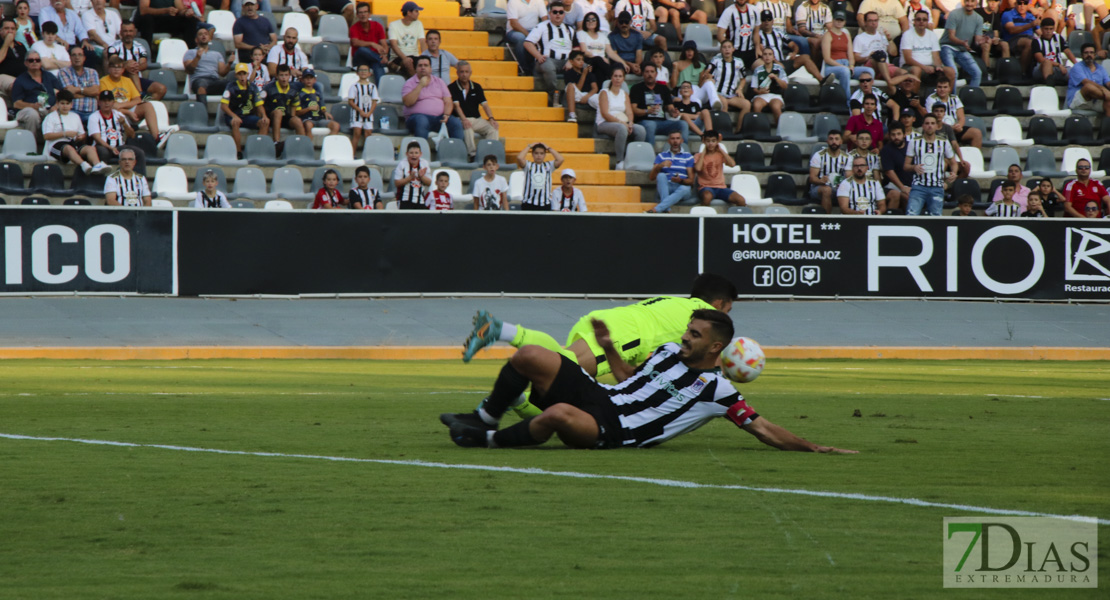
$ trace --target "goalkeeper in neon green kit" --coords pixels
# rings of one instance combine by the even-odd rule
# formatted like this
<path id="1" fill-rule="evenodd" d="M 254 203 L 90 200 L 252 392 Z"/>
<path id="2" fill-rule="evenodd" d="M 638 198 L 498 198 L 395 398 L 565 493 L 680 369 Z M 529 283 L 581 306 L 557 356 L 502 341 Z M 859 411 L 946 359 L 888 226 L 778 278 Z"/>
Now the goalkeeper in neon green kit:
<path id="1" fill-rule="evenodd" d="M 711 274 L 701 274 L 694 281 L 689 298 L 663 296 L 647 299 L 632 305 L 594 311 L 580 318 L 570 331 L 565 346 L 561 345 L 549 334 L 502 322 L 485 311 L 479 311 L 474 320 L 474 329 L 464 344 L 463 361 L 468 362 L 480 349 L 499 341 L 504 341 L 515 347 L 537 345 L 559 353 L 576 362 L 588 374 L 596 378 L 611 372 L 610 366 L 594 336 L 593 319 L 604 321 L 614 345 L 625 362 L 635 366 L 645 361 L 653 350 L 665 343 L 680 340 L 695 309 L 714 309 L 728 313 L 737 295 L 736 287 L 725 278 Z M 512 408 L 523 418 L 538 415 L 541 411 L 522 397 L 520 403 Z"/>

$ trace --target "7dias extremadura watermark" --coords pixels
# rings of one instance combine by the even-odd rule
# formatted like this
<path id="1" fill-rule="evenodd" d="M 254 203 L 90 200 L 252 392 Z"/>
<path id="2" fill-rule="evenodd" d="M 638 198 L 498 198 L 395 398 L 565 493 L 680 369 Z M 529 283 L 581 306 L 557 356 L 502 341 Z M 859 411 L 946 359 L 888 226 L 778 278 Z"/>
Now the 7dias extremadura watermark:
<path id="1" fill-rule="evenodd" d="M 1097 521 L 1078 518 L 1074 520 L 1040 517 L 945 517 L 943 523 L 944 588 L 1097 588 Z"/>

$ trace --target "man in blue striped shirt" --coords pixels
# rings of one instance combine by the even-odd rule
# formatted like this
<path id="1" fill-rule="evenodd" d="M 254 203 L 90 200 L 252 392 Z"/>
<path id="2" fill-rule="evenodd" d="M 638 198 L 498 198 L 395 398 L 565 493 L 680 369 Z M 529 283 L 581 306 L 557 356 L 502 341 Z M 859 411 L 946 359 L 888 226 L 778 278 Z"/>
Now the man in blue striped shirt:
<path id="1" fill-rule="evenodd" d="M 682 149 L 683 137 L 680 132 L 673 132 L 668 136 L 669 150 L 660 153 L 656 156 L 650 176 L 656 183 L 659 201 L 656 207 L 645 212 L 654 214 L 667 213 L 672 206 L 681 201 L 690 198 L 694 177 L 694 157 Z"/>

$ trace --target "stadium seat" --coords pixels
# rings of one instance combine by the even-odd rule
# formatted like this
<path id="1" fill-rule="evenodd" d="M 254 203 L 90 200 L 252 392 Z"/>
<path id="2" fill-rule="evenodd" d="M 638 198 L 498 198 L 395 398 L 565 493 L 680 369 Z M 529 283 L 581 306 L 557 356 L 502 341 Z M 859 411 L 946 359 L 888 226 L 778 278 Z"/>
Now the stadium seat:
<path id="1" fill-rule="evenodd" d="M 335 44 L 350 44 L 349 30 L 349 26 L 343 16 L 335 14 L 326 14 L 320 16 L 318 23 L 317 34 L 324 42 Z"/>
<path id="2" fill-rule="evenodd" d="M 433 185 L 438 174 L 443 173 L 448 174 L 449 179 L 448 192 L 452 197 L 452 201 L 472 202 L 473 198 L 470 194 L 464 193 L 462 183 L 461 177 L 457 171 L 453 169 L 444 168 L 434 169 L 432 175 Z"/>
<path id="3" fill-rule="evenodd" d="M 424 138 L 419 138 L 412 136 L 407 136 L 402 138 L 398 153 L 398 158 L 402 159 L 409 144 L 415 141 L 421 146 L 422 154 L 422 158 L 428 161 L 430 166 L 434 168 L 440 166 L 439 161 L 433 161 L 430 146 L 428 140 Z"/>
<path id="4" fill-rule="evenodd" d="M 980 149 L 972 146 L 961 147 L 962 159 L 970 165 L 970 170 L 969 177 L 974 178 L 990 178 L 995 176 L 994 172 L 985 169 L 984 160 L 982 153 Z"/>
<path id="5" fill-rule="evenodd" d="M 244 142 L 243 157 L 247 160 L 248 164 L 271 167 L 284 165 L 285 161 L 276 158 L 275 145 L 271 136 L 256 135 L 248 135 Z"/>
<path id="6" fill-rule="evenodd" d="M 689 214 L 693 216 L 720 216 L 716 209 L 708 206 L 695 206 L 690 209 Z"/>
<path id="7" fill-rule="evenodd" d="M 206 21 L 215 27 L 215 38 L 227 42 L 233 41 L 233 29 L 236 18 L 233 12 L 226 10 L 206 10 Z"/>
<path id="8" fill-rule="evenodd" d="M 797 184 L 792 176 L 779 173 L 769 175 L 763 191 L 766 196 L 776 203 L 788 205 L 796 205 L 805 203 L 807 200 L 799 200 L 797 193 Z"/>
<path id="9" fill-rule="evenodd" d="M 843 88 L 838 84 L 821 85 L 818 100 L 818 106 L 820 106 L 822 111 L 831 112 L 837 115 L 846 115 L 850 114 L 848 99 Z"/>
<path id="10" fill-rule="evenodd" d="M 998 144 L 997 142 L 990 140 L 988 133 L 988 128 L 983 118 L 975 115 L 965 115 L 965 126 L 971 128 L 977 128 L 982 134 L 982 145 L 985 147 L 992 147 Z"/>
<path id="11" fill-rule="evenodd" d="M 255 209 L 254 201 L 243 199 L 238 200 L 229 200 L 231 207 L 237 209 Z"/>
<path id="12" fill-rule="evenodd" d="M 524 179 L 524 174 L 523 170 L 517 170 L 510 174 L 508 183 L 509 185 L 509 197 L 511 201 L 519 202 L 523 199 Z"/>
<path id="13" fill-rule="evenodd" d="M 1029 122 L 1027 133 L 1028 137 L 1036 144 L 1051 146 L 1060 146 L 1065 144 L 1059 140 L 1055 123 L 1053 119 L 1046 116 L 1039 115 L 1031 118 Z"/>
<path id="14" fill-rule="evenodd" d="M 748 206 L 732 206 L 727 209 L 727 214 L 742 214 L 749 215 L 754 214 L 752 209 Z"/>
<path id="15" fill-rule="evenodd" d="M 333 103 L 340 102 L 344 100 L 339 97 L 337 93 L 333 88 L 330 77 L 326 73 L 322 73 L 317 79 L 317 87 L 322 90 L 322 96 L 325 103 Z"/>
<path id="16" fill-rule="evenodd" d="M 31 176 L 30 185 L 31 190 L 37 194 L 45 194 L 49 196 L 69 196 L 72 191 L 65 189 L 65 176 L 61 166 L 53 162 L 34 164 Z"/>
<path id="17" fill-rule="evenodd" d="M 1099 179 L 1106 177 L 1106 170 L 1095 170 L 1094 166 L 1094 162 L 1090 152 L 1087 148 L 1070 147 L 1065 149 L 1061 163 L 1061 169 L 1070 176 L 1076 176 L 1076 171 L 1075 166 L 1079 160 L 1084 159 L 1091 163 L 1092 170 L 1088 177 Z"/>
<path id="18" fill-rule="evenodd" d="M 740 142 L 737 146 L 734 156 L 736 162 L 742 171 L 762 172 L 766 172 L 770 170 L 765 164 L 763 150 L 761 144 L 750 142 Z"/>
<path id="19" fill-rule="evenodd" d="M 267 192 L 267 185 L 264 173 L 258 167 L 242 167 L 237 170 L 232 192 L 228 194 L 229 199 L 239 199 L 266 200 L 277 199 L 280 194 Z"/>
<path id="20" fill-rule="evenodd" d="M 820 112 L 823 108 L 814 106 L 807 87 L 797 83 L 789 83 L 787 87 L 783 92 L 784 108 L 787 111 L 802 113 L 806 114 Z"/>
<path id="21" fill-rule="evenodd" d="M 19 128 L 6 131 L 0 156 L 3 159 L 17 160 L 21 162 L 44 162 L 51 159 L 38 153 L 37 142 L 33 132 Z"/>
<path id="22" fill-rule="evenodd" d="M 1074 116 L 1069 116 L 1065 121 L 1061 138 L 1065 143 L 1070 145 L 1093 146 L 1098 144 L 1094 137 L 1093 127 L 1089 119 L 1085 116 L 1078 115 Z"/>
<path id="23" fill-rule="evenodd" d="M 285 137 L 282 156 L 277 158 L 277 162 L 281 164 L 289 164 L 301 166 L 309 166 L 313 167 L 325 164 L 324 161 L 317 158 L 313 141 L 310 136 L 292 135 Z M 246 156 L 249 161 L 250 156 Z"/>
<path id="24" fill-rule="evenodd" d="M 159 167 L 156 172 L 151 187 L 152 194 L 157 197 L 184 201 L 196 199 L 195 192 L 190 192 L 188 188 L 188 181 L 183 169 L 176 166 L 168 165 Z M 196 189 L 204 189 L 202 185 Z"/>
<path id="25" fill-rule="evenodd" d="M 224 170 L 219 166 L 205 166 L 207 167 L 198 168 L 195 175 L 193 189 L 196 190 L 204 189 L 203 180 L 204 175 L 211 171 L 217 178 L 217 189 L 224 192 L 226 194 L 229 190 Z"/>
<path id="26" fill-rule="evenodd" d="M 698 52 L 715 54 L 719 52 L 719 46 L 715 45 L 714 38 L 708 26 L 704 24 L 694 23 L 688 23 L 684 32 L 685 36 L 684 40 L 696 42 Z"/>
<path id="27" fill-rule="evenodd" d="M 1100 170 L 1110 172 L 1110 147 L 1104 147 L 1101 151 L 1099 161 L 1097 167 Z M 0 163 L 0 168 L 2 168 L 3 163 Z"/>
<path id="28" fill-rule="evenodd" d="M 946 194 L 946 202 L 956 202 L 958 198 L 965 194 L 970 195 L 974 198 L 975 202 L 979 202 L 982 194 L 977 180 L 970 178 L 956 179 L 948 187 Z M 966 151 L 966 147 L 962 149 Z"/>
<path id="29" fill-rule="evenodd" d="M 988 170 L 993 172 L 1000 176 L 1006 176 L 1010 166 L 1016 164 L 1020 166 L 1021 162 L 1016 150 L 1012 147 L 1006 146 L 1000 146 L 992 150 L 990 165 Z"/>
<path id="30" fill-rule="evenodd" d="M 207 164 L 205 160 L 198 157 L 198 150 L 195 136 L 185 133 L 172 133 L 169 138 L 165 150 L 165 158 L 168 163 L 182 165 L 200 165 Z"/>
<path id="31" fill-rule="evenodd" d="M 787 207 L 783 206 L 772 205 L 764 208 L 764 215 L 790 215 L 791 211 Z"/>
<path id="32" fill-rule="evenodd" d="M 809 143 L 817 141 L 817 137 L 807 135 L 807 127 L 803 114 L 792 112 L 783 112 L 778 122 L 777 132 L 783 140 L 800 143 Z"/>
<path id="33" fill-rule="evenodd" d="M 379 104 L 373 112 L 375 128 L 375 133 L 394 136 L 405 136 L 409 134 L 408 130 L 404 125 L 403 119 L 398 111 L 395 107 Z M 388 128 L 381 126 L 383 117 L 388 118 L 389 124 Z"/>
<path id="34" fill-rule="evenodd" d="M 799 146 L 790 142 L 780 142 L 773 147 L 769 170 L 772 171 L 783 171 L 794 174 L 809 174 L 808 162 L 803 162 L 803 157 L 802 152 Z"/>
<path id="35" fill-rule="evenodd" d="M 735 128 L 731 119 L 728 113 L 720 110 L 711 111 L 712 126 L 720 135 L 721 139 L 726 140 L 737 140 L 742 137 L 734 132 Z"/>
<path id="36" fill-rule="evenodd" d="M 1077 58 L 1079 58 L 1078 53 L 1083 44 L 1089 43 L 1094 44 L 1094 39 L 1093 34 L 1089 31 L 1079 28 L 1068 34 L 1067 39 L 1068 47 L 1072 49 L 1077 54 Z"/>
<path id="37" fill-rule="evenodd" d="M 656 34 L 664 38 L 667 42 L 668 48 L 681 48 L 681 43 L 679 39 L 679 33 L 671 23 L 658 22 L 655 32 Z"/>
<path id="38" fill-rule="evenodd" d="M 319 71 L 330 72 L 343 72 L 348 70 L 338 48 L 334 43 L 323 42 L 315 45 L 312 49 L 311 62 L 314 68 Z"/>
<path id="39" fill-rule="evenodd" d="M 1057 165 L 1054 153 L 1050 148 L 1035 146 L 1029 149 L 1026 159 L 1026 166 L 1024 172 L 1028 175 L 1032 175 L 1040 177 L 1065 177 L 1067 173 L 1059 169 Z"/>
<path id="40" fill-rule="evenodd" d="M 1022 69 L 1020 59 L 1013 57 L 1008 58 L 997 58 L 995 64 L 995 78 L 1005 85 L 1018 86 L 1032 85 L 1033 81 L 1031 77 L 1027 76 Z"/>
<path id="41" fill-rule="evenodd" d="M 173 208 L 174 206 L 173 202 L 169 200 L 161 198 L 153 198 L 151 204 L 151 208 Z"/>
<path id="42" fill-rule="evenodd" d="M 829 131 L 842 129 L 838 118 L 830 113 L 821 113 L 814 116 L 813 132 L 817 142 L 822 143 L 826 142 L 827 136 Z"/>
<path id="43" fill-rule="evenodd" d="M 1020 124 L 1016 118 L 1011 116 L 1001 116 L 995 118 L 992 125 L 991 135 L 991 139 L 1005 145 L 1021 147 L 1033 145 L 1033 141 L 1023 137 Z"/>
<path id="44" fill-rule="evenodd" d="M 204 157 L 207 163 L 230 167 L 245 166 L 249 163 L 245 160 L 237 158 L 238 151 L 233 138 L 229 135 L 225 134 L 213 134 L 208 137 L 205 146 L 205 152 Z"/>
<path id="45" fill-rule="evenodd" d="M 162 69 L 157 70 L 147 70 L 147 78 L 155 82 L 163 84 L 167 88 L 167 92 L 161 100 L 165 102 L 178 101 L 184 101 L 188 99 L 187 93 L 181 93 L 177 82 L 176 75 L 173 71 Z"/>
<path id="46" fill-rule="evenodd" d="M 103 195 L 106 176 L 99 174 L 86 174 L 80 169 L 75 169 L 71 182 L 70 191 L 74 194 L 79 194 L 93 196 L 99 196 Z"/>
<path id="47" fill-rule="evenodd" d="M 308 15 L 302 12 L 286 12 L 283 17 L 280 28 L 276 28 L 280 37 L 289 27 L 298 31 L 298 43 L 304 45 L 319 44 L 322 40 L 320 37 L 313 35 L 312 23 Z"/>
<path id="48" fill-rule="evenodd" d="M 353 149 L 350 138 L 342 135 L 329 135 L 324 138 L 320 157 L 327 164 L 333 164 L 342 167 L 354 167 L 362 165 L 366 163 L 360 158 L 354 158 L 353 153 Z"/>
<path id="49" fill-rule="evenodd" d="M 346 102 L 339 102 L 331 106 L 330 111 L 335 121 L 339 123 L 339 131 L 346 135 L 350 135 L 351 131 L 350 122 L 351 108 Z"/>
<path id="50" fill-rule="evenodd" d="M 141 46 L 145 49 L 148 59 L 147 70 L 154 70 L 162 68 L 162 65 L 156 60 L 156 56 L 149 44 L 142 37 L 135 37 L 134 44 Z"/>
<path id="51" fill-rule="evenodd" d="M 11 161 L 0 162 L 0 193 L 14 195 L 25 195 L 31 192 L 24 185 L 24 178 L 22 169 L 19 163 Z"/>
<path id="52" fill-rule="evenodd" d="M 292 210 L 294 209 L 293 205 L 289 202 L 285 200 L 270 200 L 265 203 L 264 208 L 266 210 Z"/>
<path id="53" fill-rule="evenodd" d="M 383 201 L 395 198 L 395 193 L 390 191 L 386 191 L 393 183 L 384 181 L 381 172 L 376 168 L 369 169 L 370 177 L 370 182 L 367 187 L 379 190 L 380 197 Z M 473 174 L 482 172 L 474 169 L 471 173 L 473 184 Z M 468 193 L 472 194 L 473 189 L 472 184 L 468 189 Z M 353 186 L 353 178 L 352 183 Z"/>
<path id="54" fill-rule="evenodd" d="M 88 198 L 80 197 L 71 197 L 63 200 L 63 205 L 70 206 L 91 206 L 92 202 Z M 102 188 L 98 193 L 98 195 L 103 193 Z"/>
<path id="55" fill-rule="evenodd" d="M 364 143 L 363 156 L 364 161 L 369 164 L 381 166 L 391 169 L 395 168 L 398 162 L 395 153 L 392 142 L 389 138 L 383 135 L 375 134 L 366 138 Z"/>
<path id="56" fill-rule="evenodd" d="M 744 197 L 746 206 L 766 206 L 772 204 L 772 199 L 763 197 L 759 182 L 756 176 L 750 174 L 742 173 L 733 176 L 730 184 L 730 188 Z"/>
<path id="57" fill-rule="evenodd" d="M 163 165 L 167 163 L 166 159 L 160 157 L 155 138 L 149 132 L 141 131 L 136 133 L 135 137 L 130 140 L 127 145 L 140 149 L 142 152 L 140 160 L 145 164 L 156 166 Z"/>
<path id="58" fill-rule="evenodd" d="M 1059 109 L 1059 95 L 1055 87 L 1045 86 L 1034 86 L 1031 90 L 1027 108 L 1031 110 L 1036 114 L 1052 117 L 1066 117 L 1071 115 L 1071 109 Z"/>
<path id="59" fill-rule="evenodd" d="M 302 174 L 300 170 L 294 167 L 281 167 L 274 170 L 271 186 L 271 193 L 279 197 L 287 200 L 300 202 L 314 200 L 314 192 L 304 192 L 304 182 Z"/>
<path id="60" fill-rule="evenodd" d="M 378 85 L 380 98 L 382 102 L 399 105 L 402 104 L 402 90 L 405 80 L 402 76 L 394 74 L 385 74 L 382 78 Z"/>
<path id="61" fill-rule="evenodd" d="M 965 86 L 960 88 L 957 94 L 958 97 L 964 105 L 965 114 L 981 116 L 994 116 L 998 114 L 998 111 L 988 108 L 987 99 L 983 89 L 976 87 Z"/>
<path id="62" fill-rule="evenodd" d="M 466 146 L 463 140 L 448 138 L 440 141 L 437 150 L 437 157 L 442 165 L 454 169 L 474 169 L 481 167 L 469 160 Z"/>
<path id="63" fill-rule="evenodd" d="M 744 116 L 740 129 L 740 138 L 760 141 L 765 142 L 778 142 L 782 140 L 781 136 L 771 134 L 771 121 L 769 116 L 761 113 L 750 112 Z"/>
<path id="64" fill-rule="evenodd" d="M 22 199 L 21 204 L 24 205 L 50 205 L 51 203 L 49 199 L 44 197 L 38 196 L 30 196 Z"/>
<path id="65" fill-rule="evenodd" d="M 171 38 L 162 40 L 158 45 L 157 61 L 160 66 L 159 68 L 180 71 L 184 71 L 183 57 L 188 49 L 186 41 L 177 39 Z M 148 64 L 148 70 L 151 68 Z"/>
<path id="66" fill-rule="evenodd" d="M 505 18 L 506 16 L 505 4 L 504 0 L 500 3 L 503 6 L 499 6 L 498 0 L 479 0 L 478 4 L 477 13 L 480 16 L 498 18 Z"/>
<path id="67" fill-rule="evenodd" d="M 801 212 L 803 214 L 827 214 L 827 211 L 822 207 L 818 205 L 807 205 L 802 207 Z"/>
<path id="68" fill-rule="evenodd" d="M 1021 92 L 1016 87 L 1002 86 L 996 89 L 995 102 L 995 108 L 999 114 L 1013 117 L 1022 116 L 1030 116 L 1035 113 L 1031 110 L 1024 108 L 1024 101 Z"/>
<path id="69" fill-rule="evenodd" d="M 656 154 L 654 150 L 654 146 L 650 143 L 645 141 L 635 141 L 629 143 L 626 149 L 624 170 L 631 171 L 650 172 L 653 168 Z"/>
<path id="70" fill-rule="evenodd" d="M 3 98 L 0 98 L 0 130 L 7 130 L 12 129 L 18 126 L 18 122 L 9 118 L 7 104 Z"/>
<path id="71" fill-rule="evenodd" d="M 343 102 L 347 101 L 350 88 L 358 82 L 358 76 L 354 73 L 344 73 L 341 78 L 338 90 L 338 94 Z"/>
<path id="72" fill-rule="evenodd" d="M 187 131 L 195 133 L 214 133 L 219 131 L 218 126 L 212 125 L 210 123 L 207 107 L 203 104 L 195 101 L 188 101 L 180 104 L 177 115 L 177 123 L 181 129 Z"/>

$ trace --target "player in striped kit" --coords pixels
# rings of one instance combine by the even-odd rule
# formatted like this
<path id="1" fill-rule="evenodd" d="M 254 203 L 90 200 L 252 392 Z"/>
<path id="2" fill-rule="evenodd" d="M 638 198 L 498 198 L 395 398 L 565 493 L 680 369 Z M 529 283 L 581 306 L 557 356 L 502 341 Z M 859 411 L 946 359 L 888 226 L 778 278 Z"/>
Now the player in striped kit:
<path id="1" fill-rule="evenodd" d="M 525 211 L 551 211 L 550 191 L 552 187 L 552 172 L 563 164 L 564 158 L 552 147 L 548 147 L 541 143 L 534 143 L 521 150 L 516 159 L 519 167 L 525 170 L 525 181 L 521 208 Z M 549 150 L 555 160 L 547 162 L 546 157 Z M 533 162 L 528 162 L 527 157 L 530 152 Z"/>
<path id="2" fill-rule="evenodd" d="M 907 209 L 907 215 L 925 215 L 940 216 L 943 203 L 945 183 L 955 180 L 957 166 L 954 152 L 950 143 L 937 135 L 938 121 L 934 115 L 929 114 L 924 117 L 921 136 L 908 141 L 904 170 L 914 173 Z"/>
<path id="3" fill-rule="evenodd" d="M 720 44 L 721 53 L 710 61 L 707 70 L 713 79 L 723 110 L 727 112 L 729 107 L 736 107 L 739 111 L 738 124 L 743 122 L 743 117 L 751 108 L 751 103 L 743 96 L 747 81 L 745 76 L 744 63 L 739 59 L 734 57 L 734 45 L 730 40 L 726 40 Z"/>
<path id="4" fill-rule="evenodd" d="M 449 428 L 452 441 L 462 447 L 521 447 L 541 445 L 555 435 L 572 448 L 594 448 L 651 447 L 694 430 L 719 417 L 727 418 L 762 442 L 782 450 L 828 453 L 856 453 L 852 451 L 814 444 L 759 416 L 715 367 L 722 350 L 729 344 L 735 331 L 728 314 L 714 310 L 695 310 L 679 343 L 669 342 L 654 349 L 654 354 L 636 370 L 622 360 L 604 321 L 592 320 L 593 333 L 608 360 L 612 363 L 617 385 L 602 385 L 585 373 L 573 360 L 540 346 L 522 346 L 502 369 L 482 413 L 442 414 L 441 419 Z M 497 425 L 509 406 L 530 385 L 541 414 L 499 431 Z"/>
<path id="5" fill-rule="evenodd" d="M 872 169 L 865 157 L 858 156 L 853 159 L 851 167 L 851 177 L 841 182 L 837 190 L 838 204 L 843 214 L 860 214 L 867 215 L 884 214 L 886 210 L 885 194 L 880 183 L 868 176 Z"/>
<path id="6" fill-rule="evenodd" d="M 364 136 L 369 137 L 372 133 L 374 128 L 373 119 L 373 112 L 380 98 L 375 82 L 370 81 L 371 69 L 366 64 L 358 66 L 357 73 L 359 81 L 349 87 L 347 101 L 351 109 L 350 124 L 353 147 L 357 155 Z M 399 127 L 399 123 L 390 125 Z"/>
<path id="7" fill-rule="evenodd" d="M 136 154 L 131 148 L 124 148 L 119 151 L 119 162 L 120 170 L 105 180 L 105 205 L 133 207 L 151 206 L 151 192 L 145 177 L 133 170 L 136 163 Z"/>
<path id="8" fill-rule="evenodd" d="M 748 0 L 735 0 L 735 4 L 725 9 L 717 22 L 717 39 L 722 42 L 726 39 L 732 41 L 737 55 L 749 69 L 754 65 L 758 58 L 756 54 L 756 41 L 760 24 L 760 14 L 757 6 L 748 5 Z"/>
<path id="9" fill-rule="evenodd" d="M 1033 76 L 1036 81 L 1039 75 L 1041 80 L 1048 82 L 1055 73 L 1061 75 L 1066 79 L 1068 75 L 1069 61 L 1071 65 L 1075 65 L 1078 61 L 1069 47 L 1065 36 L 1055 32 L 1055 20 L 1047 18 L 1041 21 L 1039 36 L 1034 39 L 1032 47 L 1032 53 L 1035 65 L 1033 69 Z"/>

